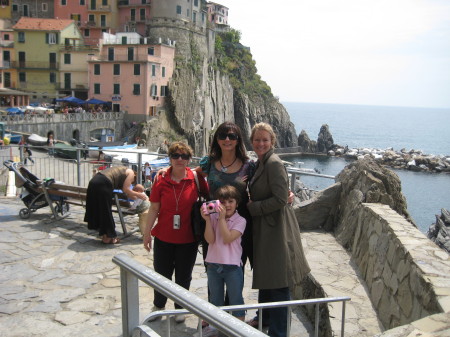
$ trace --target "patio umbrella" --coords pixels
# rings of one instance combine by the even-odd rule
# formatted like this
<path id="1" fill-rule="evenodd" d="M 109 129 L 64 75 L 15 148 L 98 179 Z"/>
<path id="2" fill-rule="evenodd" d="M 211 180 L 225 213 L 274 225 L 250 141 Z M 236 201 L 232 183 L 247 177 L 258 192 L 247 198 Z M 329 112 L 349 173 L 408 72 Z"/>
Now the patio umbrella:
<path id="1" fill-rule="evenodd" d="M 92 98 L 88 100 L 84 103 L 89 104 L 110 104 L 110 102 L 103 101 L 95 98 Z"/>
<path id="2" fill-rule="evenodd" d="M 71 96 L 66 97 L 57 99 L 56 98 L 56 102 L 64 102 L 78 104 L 84 104 L 85 102 L 84 100 Z"/>

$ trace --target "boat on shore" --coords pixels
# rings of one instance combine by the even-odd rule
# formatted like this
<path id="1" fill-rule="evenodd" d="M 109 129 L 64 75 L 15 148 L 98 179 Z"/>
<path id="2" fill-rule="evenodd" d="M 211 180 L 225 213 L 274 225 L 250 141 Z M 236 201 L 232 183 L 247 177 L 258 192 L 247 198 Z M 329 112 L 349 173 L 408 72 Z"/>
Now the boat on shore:
<path id="1" fill-rule="evenodd" d="M 8 138 L 9 138 L 10 144 L 19 144 L 22 138 L 22 135 L 16 134 L 5 134 L 5 137 Z"/>
<path id="2" fill-rule="evenodd" d="M 32 135 L 28 136 L 27 142 L 29 145 L 36 146 L 47 146 L 47 138 L 45 137 L 40 136 L 36 134 L 30 134 Z"/>
<path id="3" fill-rule="evenodd" d="M 56 143 L 54 146 L 54 152 L 56 156 L 67 159 L 77 159 L 77 150 L 80 149 L 82 150 L 80 154 L 81 158 L 86 158 L 88 150 L 85 147 L 81 146 L 75 146 L 65 143 Z"/>
<path id="4" fill-rule="evenodd" d="M 100 151 L 105 152 L 103 151 L 129 150 L 133 150 L 137 148 L 137 144 L 125 144 L 122 142 L 90 142 L 86 143 L 89 148 L 89 154 L 88 154 L 90 158 L 97 158 L 99 157 L 99 153 Z"/>

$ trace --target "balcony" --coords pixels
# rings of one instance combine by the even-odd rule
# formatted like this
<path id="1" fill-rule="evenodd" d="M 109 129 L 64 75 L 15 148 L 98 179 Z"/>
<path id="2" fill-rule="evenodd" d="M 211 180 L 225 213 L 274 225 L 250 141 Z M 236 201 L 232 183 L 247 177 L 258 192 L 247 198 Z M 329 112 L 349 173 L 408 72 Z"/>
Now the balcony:
<path id="1" fill-rule="evenodd" d="M 11 63 L 12 67 L 11 68 L 19 69 L 40 70 L 57 70 L 59 67 L 59 62 L 49 62 L 29 61 L 12 61 Z"/>
<path id="2" fill-rule="evenodd" d="M 118 7 L 137 6 L 141 6 L 150 5 L 152 1 L 148 0 L 144 1 L 140 0 L 119 0 L 118 3 Z"/>
<path id="3" fill-rule="evenodd" d="M 111 12 L 111 7 L 110 5 L 106 5 L 96 6 L 89 5 L 88 8 L 88 12 Z"/>
<path id="4" fill-rule="evenodd" d="M 14 41 L 2 40 L 0 40 L 0 47 L 9 48 L 13 48 L 14 46 Z"/>

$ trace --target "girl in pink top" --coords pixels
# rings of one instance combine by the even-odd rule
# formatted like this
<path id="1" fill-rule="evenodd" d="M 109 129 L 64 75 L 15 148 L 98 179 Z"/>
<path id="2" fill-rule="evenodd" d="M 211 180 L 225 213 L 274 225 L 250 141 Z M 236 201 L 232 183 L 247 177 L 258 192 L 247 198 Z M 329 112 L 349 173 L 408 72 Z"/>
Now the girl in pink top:
<path id="1" fill-rule="evenodd" d="M 246 225 L 246 220 L 237 213 L 236 209 L 240 199 L 240 193 L 234 186 L 226 185 L 221 187 L 216 191 L 215 196 L 220 202 L 215 206 L 215 212 L 210 213 L 206 207 L 202 207 L 202 217 L 206 220 L 205 238 L 209 245 L 207 255 L 205 260 L 207 267 L 208 285 L 210 293 L 210 302 L 216 306 L 224 306 L 225 286 L 227 291 L 230 305 L 237 305 L 244 304 L 242 293 L 244 279 L 241 258 L 242 254 L 241 237 Z M 239 310 L 232 313 L 237 318 L 244 320 L 245 314 L 244 310 Z M 206 328 L 213 329 L 211 326 Z"/>

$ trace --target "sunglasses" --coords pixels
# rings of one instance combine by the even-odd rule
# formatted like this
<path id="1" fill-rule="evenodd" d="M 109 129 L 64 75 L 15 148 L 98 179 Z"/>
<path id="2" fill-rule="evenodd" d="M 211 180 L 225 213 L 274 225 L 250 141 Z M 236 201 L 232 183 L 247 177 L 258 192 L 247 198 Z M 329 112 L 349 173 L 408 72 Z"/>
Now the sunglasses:
<path id="1" fill-rule="evenodd" d="M 224 140 L 228 137 L 229 140 L 236 140 L 238 139 L 238 135 L 234 133 L 219 133 L 218 135 L 218 139 L 220 140 Z"/>
<path id="2" fill-rule="evenodd" d="M 187 154 L 174 153 L 170 155 L 170 158 L 173 159 L 179 159 L 181 156 L 181 159 L 185 160 L 189 160 L 191 155 Z"/>

